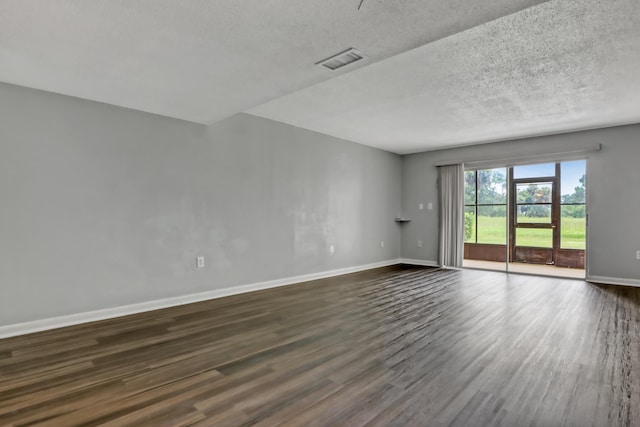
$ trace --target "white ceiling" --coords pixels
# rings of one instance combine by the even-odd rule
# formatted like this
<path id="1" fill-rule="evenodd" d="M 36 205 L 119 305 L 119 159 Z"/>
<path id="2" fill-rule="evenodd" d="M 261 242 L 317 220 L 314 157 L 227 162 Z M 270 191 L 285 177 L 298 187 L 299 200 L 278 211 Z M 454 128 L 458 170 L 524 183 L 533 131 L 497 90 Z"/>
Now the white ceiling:
<path id="1" fill-rule="evenodd" d="M 405 153 L 546 134 L 640 122 L 640 0 L 565 0 L 548 2 L 437 41 L 285 96 L 248 111 L 253 114 L 399 153 Z"/>
<path id="2" fill-rule="evenodd" d="M 0 81 L 103 102 L 202 123 L 210 123 L 348 71 L 333 72 L 313 64 L 349 47 L 356 47 L 370 58 L 348 68 L 355 69 L 536 4 L 543 0 L 486 0 L 481 3 L 469 0 L 405 0 L 401 2 L 366 0 L 361 10 L 356 10 L 361 0 L 321 0 L 302 2 L 295 0 L 188 0 L 0 0 Z"/>
<path id="3" fill-rule="evenodd" d="M 540 0 L 405 0 L 401 2 L 366 0 L 360 12 L 356 9 L 360 0 L 329 0 L 306 2 L 288 0 L 239 1 L 235 0 L 90 0 L 0 0 L 0 81 L 45 90 L 207 124 L 242 111 L 395 152 L 403 153 L 640 121 L 640 0 L 568 0 L 544 2 Z M 368 58 L 334 73 L 314 63 L 349 47 L 360 49 Z"/>

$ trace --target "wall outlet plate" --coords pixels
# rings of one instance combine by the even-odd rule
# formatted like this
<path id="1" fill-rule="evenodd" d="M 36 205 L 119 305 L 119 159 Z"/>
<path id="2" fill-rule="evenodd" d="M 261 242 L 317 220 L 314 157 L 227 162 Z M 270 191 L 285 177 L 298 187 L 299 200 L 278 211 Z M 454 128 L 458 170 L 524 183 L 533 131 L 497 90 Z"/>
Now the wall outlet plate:
<path id="1" fill-rule="evenodd" d="M 196 259 L 196 268 L 204 268 L 205 264 L 205 260 L 203 256 L 198 256 Z"/>

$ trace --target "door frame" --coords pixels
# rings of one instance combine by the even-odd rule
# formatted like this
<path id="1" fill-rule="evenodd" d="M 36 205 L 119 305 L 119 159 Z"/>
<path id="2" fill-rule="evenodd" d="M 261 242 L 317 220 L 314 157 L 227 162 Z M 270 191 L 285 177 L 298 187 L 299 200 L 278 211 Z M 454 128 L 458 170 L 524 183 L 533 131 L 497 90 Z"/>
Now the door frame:
<path id="1" fill-rule="evenodd" d="M 555 265 L 560 249 L 560 239 L 561 233 L 560 226 L 560 212 L 561 198 L 559 185 L 561 169 L 559 162 L 555 162 L 555 175 L 529 178 L 514 179 L 514 166 L 508 167 L 508 196 L 509 200 L 508 225 L 509 253 L 509 262 L 527 262 L 527 259 L 518 259 L 527 256 L 519 253 L 518 248 L 526 248 L 526 252 L 532 257 L 536 257 L 540 259 L 550 259 L 543 264 Z M 550 223 L 517 223 L 517 184 L 535 184 L 538 183 L 552 183 L 552 192 L 551 202 L 547 204 L 551 206 L 551 219 Z M 552 229 L 552 248 L 538 248 L 521 246 L 517 246 L 516 233 L 517 228 L 540 229 Z"/>

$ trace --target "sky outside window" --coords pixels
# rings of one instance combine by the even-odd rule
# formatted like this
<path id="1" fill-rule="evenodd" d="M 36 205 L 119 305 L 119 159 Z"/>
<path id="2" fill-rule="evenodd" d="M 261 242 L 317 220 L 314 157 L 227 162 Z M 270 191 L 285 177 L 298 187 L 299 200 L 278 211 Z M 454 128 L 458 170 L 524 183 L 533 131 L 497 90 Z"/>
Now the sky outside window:
<path id="1" fill-rule="evenodd" d="M 545 164 L 538 164 L 532 165 L 514 166 L 514 179 L 529 178 L 546 177 L 550 177 L 555 176 L 555 163 L 549 163 Z"/>
<path id="2" fill-rule="evenodd" d="M 581 186 L 580 180 L 586 173 L 586 160 L 578 160 L 580 161 L 563 162 L 561 165 L 561 195 L 569 195 L 574 193 L 576 187 Z"/>

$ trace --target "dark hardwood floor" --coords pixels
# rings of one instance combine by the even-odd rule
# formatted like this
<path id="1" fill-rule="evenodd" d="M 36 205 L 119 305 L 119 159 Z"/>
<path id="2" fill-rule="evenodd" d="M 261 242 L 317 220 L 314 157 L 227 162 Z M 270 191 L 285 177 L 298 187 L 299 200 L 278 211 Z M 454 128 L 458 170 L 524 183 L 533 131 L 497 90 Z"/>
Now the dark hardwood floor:
<path id="1" fill-rule="evenodd" d="M 640 289 L 592 285 L 585 282 L 487 272 L 394 267 L 301 284 L 8 339 L 0 340 L 0 425 L 227 426 L 316 426 L 449 426 L 640 426 Z"/>

